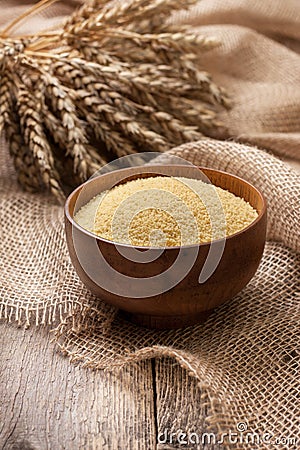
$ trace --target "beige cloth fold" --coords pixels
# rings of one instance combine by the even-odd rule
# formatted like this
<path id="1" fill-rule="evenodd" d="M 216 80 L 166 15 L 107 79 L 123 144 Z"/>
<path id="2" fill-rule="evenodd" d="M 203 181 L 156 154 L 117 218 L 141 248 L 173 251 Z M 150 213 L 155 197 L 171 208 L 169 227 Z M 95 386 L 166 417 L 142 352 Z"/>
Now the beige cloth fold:
<path id="1" fill-rule="evenodd" d="M 300 56 L 295 50 L 300 39 L 300 3 L 290 0 L 247 1 L 243 0 L 202 0 L 192 13 L 180 18 L 201 27 L 201 32 L 219 37 L 223 42 L 219 48 L 201 58 L 201 62 L 218 82 L 225 85 L 233 97 L 234 105 L 231 111 L 220 113 L 228 129 L 227 135 L 231 138 L 261 146 L 265 151 L 242 144 L 218 140 L 206 140 L 181 146 L 173 152 L 196 164 L 224 170 L 249 180 L 264 192 L 269 204 L 268 240 L 262 262 L 256 275 L 242 292 L 229 302 L 216 310 L 205 324 L 177 331 L 155 332 L 139 328 L 122 320 L 115 310 L 94 297 L 80 282 L 70 262 L 64 236 L 63 209 L 47 196 L 24 193 L 18 186 L 6 143 L 2 141 L 0 155 L 0 318 L 21 324 L 31 325 L 49 323 L 56 327 L 55 338 L 58 346 L 72 359 L 92 368 L 117 367 L 147 358 L 167 356 L 174 358 L 198 380 L 209 411 L 208 425 L 220 433 L 236 430 L 237 423 L 245 420 L 250 431 L 300 439 L 298 421 L 299 384 L 297 374 L 299 363 L 300 276 L 299 253 L 300 175 L 270 152 L 299 159 L 300 125 Z M 38 23 L 46 27 L 61 12 L 70 11 L 65 2 L 52 10 L 54 18 Z M 260 450 L 274 448 L 268 443 L 261 442 L 237 447 Z M 0 4 L 5 17 L 12 12 L 9 6 L 18 4 L 6 1 Z"/>
<path id="2" fill-rule="evenodd" d="M 228 137 L 232 137 L 241 142 L 250 143 L 270 150 L 280 155 L 300 159 L 300 3 L 293 0 L 225 0 L 202 0 L 189 12 L 179 14 L 176 20 L 198 27 L 202 34 L 214 36 L 220 40 L 221 46 L 201 57 L 201 63 L 214 77 L 216 81 L 227 89 L 233 100 L 233 107 L 230 111 L 221 113 L 221 118 L 228 130 Z"/>

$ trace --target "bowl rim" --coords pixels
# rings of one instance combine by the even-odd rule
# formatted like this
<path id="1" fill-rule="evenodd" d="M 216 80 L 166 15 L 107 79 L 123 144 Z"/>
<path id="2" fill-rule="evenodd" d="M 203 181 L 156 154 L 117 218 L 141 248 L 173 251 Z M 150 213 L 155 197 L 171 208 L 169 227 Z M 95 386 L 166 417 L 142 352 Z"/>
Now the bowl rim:
<path id="1" fill-rule="evenodd" d="M 258 214 L 257 218 L 246 227 L 235 233 L 225 237 L 207 242 L 177 246 L 156 247 L 152 246 L 139 246 L 123 243 L 121 243 L 104 238 L 93 233 L 79 225 L 71 215 L 69 209 L 70 203 L 74 195 L 86 185 L 92 182 L 103 175 L 108 175 L 110 172 L 91 178 L 78 186 L 69 194 L 65 202 L 64 209 L 65 216 L 71 224 L 73 226 L 88 236 L 111 245 L 135 249 L 143 251 L 150 250 L 173 250 L 186 249 L 194 247 L 201 247 L 210 246 L 214 243 L 225 241 L 236 238 L 253 227 L 263 218 L 267 211 L 267 200 L 261 191 L 251 183 L 240 177 L 229 172 L 204 166 L 192 166 L 177 164 L 156 164 L 158 165 L 140 166 L 134 166 L 115 170 L 114 172 L 126 171 L 131 169 L 140 167 L 145 169 L 155 167 L 155 168 L 168 166 L 175 167 L 194 167 L 202 170 L 202 169 L 216 172 L 229 176 L 245 183 L 253 189 L 262 200 L 262 209 Z"/>

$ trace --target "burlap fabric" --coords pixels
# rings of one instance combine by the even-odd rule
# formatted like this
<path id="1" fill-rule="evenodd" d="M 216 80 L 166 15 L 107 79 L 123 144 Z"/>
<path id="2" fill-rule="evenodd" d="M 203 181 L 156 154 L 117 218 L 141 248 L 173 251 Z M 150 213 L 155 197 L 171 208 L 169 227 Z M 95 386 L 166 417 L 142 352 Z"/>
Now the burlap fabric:
<path id="1" fill-rule="evenodd" d="M 299 248 L 300 175 L 270 152 L 299 158 L 300 135 L 300 57 L 296 52 L 300 35 L 300 5 L 295 1 L 203 0 L 191 15 L 179 18 L 201 26 L 203 32 L 216 35 L 223 40 L 222 46 L 203 58 L 202 64 L 232 93 L 235 102 L 232 110 L 221 115 L 230 137 L 264 147 L 268 152 L 242 144 L 227 141 L 207 140 L 183 146 L 173 151 L 191 162 L 227 171 L 247 179 L 263 191 L 269 202 L 268 240 L 262 262 L 256 275 L 244 290 L 231 301 L 216 310 L 205 324 L 177 331 L 154 332 L 134 326 L 122 320 L 116 311 L 91 295 L 77 277 L 70 262 L 64 236 L 62 208 L 47 196 L 26 194 L 18 186 L 5 142 L 1 143 L 0 164 L 0 249 L 1 260 L 0 283 L 0 317 L 22 325 L 52 324 L 57 345 L 72 359 L 92 368 L 113 368 L 147 358 L 167 356 L 174 358 L 198 381 L 203 394 L 203 402 L 209 409 L 208 423 L 221 433 L 236 429 L 236 424 L 242 420 L 248 421 L 248 431 L 261 433 L 265 430 L 277 436 L 299 437 L 299 384 L 297 376 L 299 364 L 300 275 Z M 266 449 L 276 448 L 267 443 L 243 445 L 239 448 Z"/>

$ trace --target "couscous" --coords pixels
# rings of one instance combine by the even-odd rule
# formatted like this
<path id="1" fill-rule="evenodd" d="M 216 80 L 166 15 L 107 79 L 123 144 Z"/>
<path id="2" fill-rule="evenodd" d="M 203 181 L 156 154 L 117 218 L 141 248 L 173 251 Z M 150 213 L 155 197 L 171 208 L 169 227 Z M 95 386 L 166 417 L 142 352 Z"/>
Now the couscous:
<path id="1" fill-rule="evenodd" d="M 129 244 L 137 246 L 148 246 L 163 247 L 178 246 L 208 242 L 230 235 L 242 230 L 254 221 L 258 215 L 257 211 L 243 199 L 223 189 L 199 180 L 180 177 L 157 176 L 146 178 L 140 178 L 118 185 L 107 191 L 101 193 L 80 209 L 75 216 L 77 223 L 86 229 L 106 239 L 116 242 Z"/>

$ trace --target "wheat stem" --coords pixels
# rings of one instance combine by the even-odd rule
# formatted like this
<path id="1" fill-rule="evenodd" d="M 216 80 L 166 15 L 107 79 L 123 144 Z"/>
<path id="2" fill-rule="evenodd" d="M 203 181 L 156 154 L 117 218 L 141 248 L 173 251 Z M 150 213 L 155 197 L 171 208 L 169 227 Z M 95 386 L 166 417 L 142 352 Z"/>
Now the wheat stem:
<path id="1" fill-rule="evenodd" d="M 41 11 L 58 1 L 59 0 L 40 0 L 39 2 L 28 9 L 13 20 L 2 30 L 1 29 L 0 35 L 2 38 L 7 37 L 16 25 L 20 24 L 20 22 L 28 18 L 29 16 Z"/>

